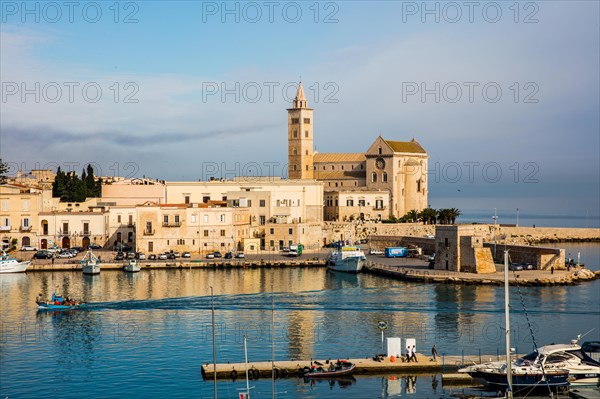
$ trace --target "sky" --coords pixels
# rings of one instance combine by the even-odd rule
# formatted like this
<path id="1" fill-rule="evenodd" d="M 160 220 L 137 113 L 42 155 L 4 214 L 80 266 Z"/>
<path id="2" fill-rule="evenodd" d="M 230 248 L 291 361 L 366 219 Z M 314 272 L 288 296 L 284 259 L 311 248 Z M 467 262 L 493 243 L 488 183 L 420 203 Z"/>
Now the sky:
<path id="1" fill-rule="evenodd" d="M 285 175 L 287 158 L 287 112 L 300 79 L 314 113 L 314 145 L 318 152 L 365 152 L 378 135 L 390 140 L 418 140 L 429 153 L 429 199 L 432 206 L 476 210 L 508 209 L 578 216 L 600 214 L 600 56 L 599 1 L 476 2 L 349 1 L 317 2 L 108 1 L 86 2 L 7 1 L 0 1 L 0 155 L 13 171 L 43 168 L 81 169 L 90 162 L 100 174 L 188 181 L 205 180 L 213 170 L 222 175 Z"/>

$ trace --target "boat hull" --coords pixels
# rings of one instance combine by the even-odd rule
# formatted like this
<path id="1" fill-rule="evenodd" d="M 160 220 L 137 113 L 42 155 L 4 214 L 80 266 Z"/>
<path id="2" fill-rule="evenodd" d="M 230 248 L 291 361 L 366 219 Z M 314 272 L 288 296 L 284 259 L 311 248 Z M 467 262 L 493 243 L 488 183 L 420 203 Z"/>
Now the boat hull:
<path id="1" fill-rule="evenodd" d="M 25 272 L 28 267 L 30 266 L 31 262 L 32 261 L 27 261 L 19 262 L 16 261 L 12 262 L 3 262 L 0 266 L 0 273 L 20 273 Z"/>
<path id="2" fill-rule="evenodd" d="M 327 371 L 326 370 L 320 371 L 310 371 L 304 374 L 305 377 L 310 378 L 331 378 L 343 376 L 346 376 L 352 373 L 356 366 L 353 363 L 351 366 L 343 368 L 339 370 Z"/>
<path id="3" fill-rule="evenodd" d="M 359 273 L 362 269 L 364 265 L 365 261 L 362 257 L 346 257 L 348 258 L 333 260 L 328 260 L 327 265 L 328 269 L 335 271 L 341 272 L 352 273 Z"/>
<path id="4" fill-rule="evenodd" d="M 52 304 L 38 303 L 38 310 L 67 310 L 80 308 L 82 304 L 74 305 L 60 305 Z"/>
<path id="5" fill-rule="evenodd" d="M 100 273 L 100 266 L 96 265 L 84 265 L 82 268 L 83 275 L 84 274 L 91 275 L 95 275 Z"/>
<path id="6" fill-rule="evenodd" d="M 570 385 L 568 379 L 569 373 L 566 371 L 550 371 L 545 373 L 545 380 L 543 373 L 536 372 L 521 374 L 512 374 L 512 380 L 513 390 L 517 392 L 525 390 L 532 390 L 547 391 L 549 387 L 553 391 L 565 389 Z M 477 381 L 493 389 L 498 389 L 503 390 L 507 389 L 507 378 L 506 373 L 502 372 L 486 371 L 477 370 L 468 372 L 469 375 Z"/>
<path id="7" fill-rule="evenodd" d="M 141 267 L 136 265 L 127 265 L 123 267 L 123 270 L 126 272 L 132 273 L 139 272 L 141 271 Z"/>

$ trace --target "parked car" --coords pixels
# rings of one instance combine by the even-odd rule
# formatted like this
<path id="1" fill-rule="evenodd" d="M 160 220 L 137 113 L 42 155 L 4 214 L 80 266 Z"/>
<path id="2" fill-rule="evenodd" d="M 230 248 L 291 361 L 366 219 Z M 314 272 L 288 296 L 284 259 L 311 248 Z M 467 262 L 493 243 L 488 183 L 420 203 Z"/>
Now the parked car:
<path id="1" fill-rule="evenodd" d="M 75 248 L 71 248 L 68 250 L 73 256 L 73 257 L 77 256 L 77 255 L 80 251 Z"/>
<path id="2" fill-rule="evenodd" d="M 141 260 L 145 260 L 146 258 L 145 254 L 142 252 L 137 252 L 136 255 L 136 259 Z"/>
<path id="3" fill-rule="evenodd" d="M 53 256 L 53 254 L 45 250 L 40 251 L 36 252 L 33 257 L 36 259 L 51 259 Z"/>
<path id="4" fill-rule="evenodd" d="M 191 258 L 191 256 L 190 252 L 186 252 L 188 251 L 184 252 L 183 251 L 182 258 Z"/>
<path id="5" fill-rule="evenodd" d="M 522 264 L 518 263 L 511 263 L 509 266 L 509 270 L 514 271 L 522 271 L 523 269 L 523 268 Z"/>
<path id="6" fill-rule="evenodd" d="M 244 252 L 238 252 L 235 257 L 238 258 L 245 258 L 245 256 Z"/>
<path id="7" fill-rule="evenodd" d="M 25 245 L 26 246 L 22 246 L 21 251 L 35 251 L 39 250 L 37 248 L 33 246 Z"/>
<path id="8" fill-rule="evenodd" d="M 136 257 L 136 253 L 134 252 L 127 252 L 126 257 L 128 259 L 135 259 Z"/>
<path id="9" fill-rule="evenodd" d="M 231 252 L 227 252 L 224 256 L 225 259 L 231 259 L 233 258 L 233 254 Z"/>
<path id="10" fill-rule="evenodd" d="M 175 253 L 171 252 L 170 252 L 166 254 L 168 260 L 169 259 L 174 259 L 172 260 L 176 259 Z"/>
<path id="11" fill-rule="evenodd" d="M 173 251 L 175 252 L 170 252 L 173 254 L 174 258 L 178 258 L 181 257 L 181 253 L 177 251 Z"/>
<path id="12" fill-rule="evenodd" d="M 66 251 L 60 252 L 57 256 L 58 258 L 65 259 L 72 258 L 73 256 L 68 250 Z"/>
<path id="13" fill-rule="evenodd" d="M 95 243 L 90 243 L 92 244 L 89 244 L 88 248 L 94 250 L 98 250 L 102 248 L 103 247 Z"/>
<path id="14" fill-rule="evenodd" d="M 117 251 L 129 252 L 133 250 L 133 249 L 134 248 L 129 245 L 120 243 L 116 243 L 114 246 L 114 250 Z M 100 247 L 96 248 L 99 249 Z M 91 244 L 90 247 L 91 249 Z M 93 247 L 92 249 L 94 249 Z"/>
<path id="15" fill-rule="evenodd" d="M 429 262 L 435 262 L 435 253 L 433 253 L 433 254 L 429 256 L 429 259 L 428 257 Z"/>
<path id="16" fill-rule="evenodd" d="M 53 254 L 57 253 L 61 251 L 61 248 L 55 247 L 51 247 L 53 248 L 49 248 L 44 251 L 46 251 L 52 254 Z"/>
<path id="17" fill-rule="evenodd" d="M 375 249 L 370 249 L 369 252 L 370 255 L 383 255 L 384 253 L 384 251 L 383 250 Z"/>
<path id="18" fill-rule="evenodd" d="M 215 257 L 214 253 L 210 252 L 212 253 L 208 253 L 206 256 L 207 259 L 214 259 Z"/>
<path id="19" fill-rule="evenodd" d="M 167 260 L 168 258 L 166 253 L 162 253 L 158 255 L 158 259 L 161 260 Z"/>
<path id="20" fill-rule="evenodd" d="M 124 260 L 124 253 L 122 252 L 117 252 L 116 257 L 115 255 L 115 260 Z"/>
<path id="21" fill-rule="evenodd" d="M 157 260 L 157 255 L 155 254 L 149 254 L 148 259 L 149 260 Z"/>
<path id="22" fill-rule="evenodd" d="M 213 254 L 215 258 L 222 258 L 222 254 L 218 251 L 215 251 Z"/>

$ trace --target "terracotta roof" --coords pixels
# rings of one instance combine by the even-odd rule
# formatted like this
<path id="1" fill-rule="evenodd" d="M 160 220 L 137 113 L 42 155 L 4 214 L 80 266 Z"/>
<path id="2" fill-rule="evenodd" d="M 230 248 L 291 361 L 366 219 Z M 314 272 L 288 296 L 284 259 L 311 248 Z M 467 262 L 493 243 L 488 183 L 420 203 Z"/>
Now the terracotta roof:
<path id="1" fill-rule="evenodd" d="M 313 157 L 313 163 L 323 163 L 346 162 L 361 162 L 366 160 L 365 153 L 316 153 Z"/>
<path id="2" fill-rule="evenodd" d="M 391 147 L 394 152 L 409 153 L 421 153 L 426 154 L 426 152 L 420 144 L 414 139 L 409 142 L 393 141 L 385 140 L 387 144 Z"/>

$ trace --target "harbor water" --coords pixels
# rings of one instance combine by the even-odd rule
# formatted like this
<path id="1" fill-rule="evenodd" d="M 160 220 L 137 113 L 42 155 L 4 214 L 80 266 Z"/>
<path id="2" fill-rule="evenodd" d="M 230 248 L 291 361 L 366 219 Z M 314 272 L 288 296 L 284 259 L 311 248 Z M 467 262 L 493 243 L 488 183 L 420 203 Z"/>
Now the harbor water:
<path id="1" fill-rule="evenodd" d="M 85 276 L 78 272 L 42 272 L 1 276 L 0 398 L 58 397 L 63 398 L 121 398 L 126 397 L 213 398 L 213 381 L 203 381 L 199 365 L 212 362 L 211 286 L 214 290 L 217 362 L 242 362 L 244 358 L 243 336 L 247 337 L 249 362 L 270 360 L 273 337 L 276 360 L 371 357 L 383 351 L 378 321 L 386 321 L 385 337 L 416 338 L 418 352 L 429 356 L 434 342 L 440 355 L 480 355 L 485 362 L 504 349 L 503 287 L 407 283 L 365 274 L 350 275 L 328 271 L 324 268 L 189 270 L 146 270 L 132 275 L 118 271 L 103 271 L 97 276 Z M 534 345 L 530 331 L 531 325 L 537 345 L 565 342 L 591 330 L 582 340 L 600 340 L 600 280 L 574 286 L 536 287 L 511 287 L 512 346 L 520 353 L 531 351 Z M 335 381 L 310 382 L 296 377 L 277 380 L 275 386 L 276 398 L 381 398 L 407 396 L 418 398 L 439 397 L 453 389 L 442 387 L 441 375 L 388 375 L 384 376 L 363 376 Z M 68 296 L 81 298 L 91 304 L 84 309 L 61 312 L 37 311 L 34 301 L 39 292 L 48 298 L 54 290 Z M 579 251 L 583 262 L 596 271 L 600 262 L 600 245 L 595 243 L 561 245 L 575 260 Z M 219 398 L 237 398 L 246 381 L 241 376 L 235 381 L 218 381 Z M 253 398 L 272 398 L 270 378 L 251 381 Z M 272 300 L 275 320 L 272 324 Z"/>

